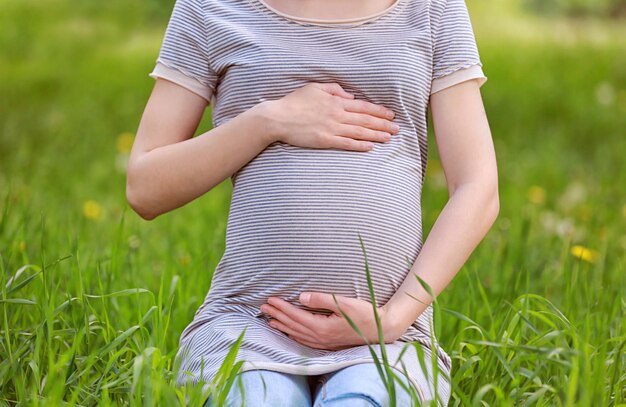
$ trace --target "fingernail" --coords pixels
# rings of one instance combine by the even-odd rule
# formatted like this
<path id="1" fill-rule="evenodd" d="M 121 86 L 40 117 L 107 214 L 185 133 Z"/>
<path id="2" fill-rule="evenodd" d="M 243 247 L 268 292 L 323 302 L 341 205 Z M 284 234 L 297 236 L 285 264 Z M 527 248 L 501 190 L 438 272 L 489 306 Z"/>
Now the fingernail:
<path id="1" fill-rule="evenodd" d="M 394 112 L 390 110 L 388 110 L 387 113 L 387 117 L 392 118 L 394 116 Z"/>
<path id="2" fill-rule="evenodd" d="M 301 302 L 306 303 L 308 303 L 310 300 L 311 294 L 309 293 L 303 293 L 301 297 Z"/>

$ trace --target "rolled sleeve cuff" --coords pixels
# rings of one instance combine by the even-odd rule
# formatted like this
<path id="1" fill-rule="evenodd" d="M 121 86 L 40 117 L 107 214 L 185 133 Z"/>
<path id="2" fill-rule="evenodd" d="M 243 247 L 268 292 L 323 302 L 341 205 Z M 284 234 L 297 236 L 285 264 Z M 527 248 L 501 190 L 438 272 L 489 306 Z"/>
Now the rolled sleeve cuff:
<path id="1" fill-rule="evenodd" d="M 449 74 L 433 80 L 430 93 L 431 95 L 442 90 L 462 82 L 474 79 L 478 81 L 479 88 L 489 79 L 484 74 L 482 68 L 478 63 L 465 68 L 459 69 Z"/>
<path id="2" fill-rule="evenodd" d="M 196 79 L 183 73 L 176 68 L 170 67 L 159 61 L 158 60 L 152 72 L 147 75 L 155 79 L 159 77 L 175 83 L 183 87 L 204 98 L 210 103 L 212 98 L 213 90 Z"/>

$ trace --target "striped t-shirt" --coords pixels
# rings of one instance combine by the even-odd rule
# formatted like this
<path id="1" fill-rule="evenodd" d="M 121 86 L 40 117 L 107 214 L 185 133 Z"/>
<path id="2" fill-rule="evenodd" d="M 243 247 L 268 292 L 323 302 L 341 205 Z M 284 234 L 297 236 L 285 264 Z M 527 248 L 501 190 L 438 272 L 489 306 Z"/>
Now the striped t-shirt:
<path id="1" fill-rule="evenodd" d="M 460 82 L 476 79 L 481 87 L 485 80 L 465 0 L 398 0 L 384 11 L 362 18 L 334 20 L 303 18 L 282 13 L 262 0 L 177 0 L 167 27 L 154 71 L 148 75 L 168 79 L 206 99 L 211 105 L 214 128 L 261 102 L 280 98 L 310 82 L 335 82 L 357 97 L 393 109 L 400 131 L 387 143 L 375 142 L 372 150 L 366 152 L 335 149 L 302 148 L 278 141 L 269 145 L 231 177 L 233 191 L 226 232 L 226 249 L 216 268 L 207 297 L 181 335 L 178 355 L 182 366 L 177 383 L 211 381 L 243 328 L 248 327 L 236 360 L 244 360 L 243 370 L 266 369 L 295 374 L 318 375 L 358 363 L 373 361 L 366 345 L 335 351 L 315 349 L 297 342 L 271 326 L 259 307 L 271 296 L 280 297 L 303 309 L 311 310 L 298 302 L 301 291 L 319 291 L 370 301 L 365 269 L 366 255 L 379 307 L 387 302 L 401 285 L 422 247 L 421 195 L 427 162 L 427 109 L 430 95 Z M 404 372 L 405 367 L 421 398 L 434 398 L 433 379 L 428 358 L 434 354 L 441 369 L 450 374 L 451 358 L 430 336 L 433 319 L 431 304 L 396 343 L 384 344 L 391 364 Z M 440 375 L 437 393 L 447 404 L 451 385 Z M 415 348 L 422 348 L 427 358 L 427 371 L 423 371 Z M 402 347 L 410 342 L 411 346 L 401 356 Z M 381 358 L 379 344 L 372 346 Z M 363 239 L 365 255 L 362 250 L 359 236 Z"/>

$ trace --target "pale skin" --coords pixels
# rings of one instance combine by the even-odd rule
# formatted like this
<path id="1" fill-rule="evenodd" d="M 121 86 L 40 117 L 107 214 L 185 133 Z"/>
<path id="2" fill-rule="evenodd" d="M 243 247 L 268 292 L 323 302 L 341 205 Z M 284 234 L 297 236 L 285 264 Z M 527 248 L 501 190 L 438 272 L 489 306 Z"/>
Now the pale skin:
<path id="1" fill-rule="evenodd" d="M 129 160 L 126 191 L 129 204 L 142 218 L 149 220 L 184 205 L 209 191 L 251 160 L 270 144 L 278 141 L 309 148 L 335 148 L 366 152 L 370 143 L 383 143 L 397 133 L 387 107 L 356 99 L 335 83 L 311 83 L 279 99 L 263 102 L 198 137 L 193 137 L 208 103 L 206 99 L 172 82 L 158 78 L 143 113 Z M 446 288 L 494 223 L 499 211 L 497 166 L 493 142 L 478 83 L 469 79 L 430 95 L 430 105 L 436 142 L 449 193 L 449 199 L 439 215 L 403 283 L 389 301 L 376 309 L 381 321 L 384 343 L 390 343 L 399 339 L 433 300 L 418 281 L 416 275 L 425 281 L 436 296 Z M 341 308 L 359 328 L 366 338 L 359 336 L 342 315 L 330 293 L 312 292 L 308 300 L 300 293 L 300 303 L 309 307 L 335 311 L 329 316 L 309 312 L 277 297 L 271 297 L 260 309 L 271 317 L 270 325 L 297 341 L 314 348 L 335 350 L 379 341 L 372 305 L 369 301 L 335 295 Z M 354 18 L 383 10 L 396 1 L 314 0 L 292 2 L 285 0 L 265 0 L 268 4 L 288 14 L 321 19 Z"/>

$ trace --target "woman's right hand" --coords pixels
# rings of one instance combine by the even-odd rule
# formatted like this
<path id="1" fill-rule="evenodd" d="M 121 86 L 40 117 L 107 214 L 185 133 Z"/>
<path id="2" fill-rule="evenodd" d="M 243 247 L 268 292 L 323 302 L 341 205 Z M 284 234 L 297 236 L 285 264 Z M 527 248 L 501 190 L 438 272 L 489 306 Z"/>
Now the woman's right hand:
<path id="1" fill-rule="evenodd" d="M 367 151 L 374 147 L 372 142 L 387 142 L 391 136 L 399 131 L 391 120 L 394 112 L 381 105 L 374 104 L 364 100 L 355 100 L 353 95 L 345 91 L 337 83 L 320 83 L 314 82 L 301 87 L 279 99 L 263 102 L 267 108 L 268 130 L 271 134 L 271 140 L 284 142 L 295 146 L 317 148 L 335 148 L 359 151 Z M 392 115 L 388 116 L 389 111 Z"/>

